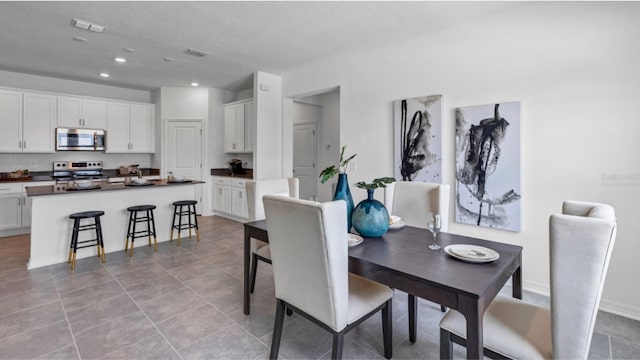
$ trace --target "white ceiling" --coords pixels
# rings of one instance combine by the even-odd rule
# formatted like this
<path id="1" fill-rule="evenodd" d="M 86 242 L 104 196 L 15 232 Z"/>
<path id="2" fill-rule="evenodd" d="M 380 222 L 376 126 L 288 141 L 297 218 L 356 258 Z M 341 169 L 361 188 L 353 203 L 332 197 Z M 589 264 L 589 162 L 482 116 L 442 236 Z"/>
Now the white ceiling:
<path id="1" fill-rule="evenodd" d="M 514 6 L 513 2 L 179 2 L 4 2 L 0 3 L 0 69 L 149 90 L 164 86 L 187 86 L 192 81 L 198 81 L 201 85 L 234 91 L 251 87 L 251 74 L 257 70 L 277 74 L 281 71 L 305 64 L 326 56 L 333 56 L 382 46 L 471 20 Z M 101 34 L 75 28 L 70 24 L 73 17 L 106 26 L 106 30 Z M 201 58 L 185 55 L 184 50 L 189 47 L 206 51 L 211 55 Z M 116 56 L 127 57 L 127 64 L 117 64 L 112 60 Z M 75 35 L 89 39 L 83 43 L 72 40 Z M 100 71 L 112 75 L 109 79 L 98 78 Z M 134 53 L 123 52 L 124 47 L 136 49 Z M 164 62 L 163 57 L 172 57 L 176 61 Z"/>

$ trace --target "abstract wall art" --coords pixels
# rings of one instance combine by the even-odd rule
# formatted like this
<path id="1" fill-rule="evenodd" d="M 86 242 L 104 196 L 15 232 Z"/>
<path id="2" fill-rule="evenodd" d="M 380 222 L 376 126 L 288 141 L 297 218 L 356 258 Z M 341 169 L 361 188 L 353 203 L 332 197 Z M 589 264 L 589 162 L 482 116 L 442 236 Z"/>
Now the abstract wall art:
<path id="1" fill-rule="evenodd" d="M 442 170 L 442 95 L 427 96 L 400 100 L 394 102 L 394 132 L 395 140 L 394 163 L 394 175 L 397 180 L 429 182 L 440 183 Z"/>
<path id="2" fill-rule="evenodd" d="M 520 232 L 520 102 L 507 102 L 501 103 L 457 108 L 455 113 L 456 121 L 456 222 L 517 232 Z"/>

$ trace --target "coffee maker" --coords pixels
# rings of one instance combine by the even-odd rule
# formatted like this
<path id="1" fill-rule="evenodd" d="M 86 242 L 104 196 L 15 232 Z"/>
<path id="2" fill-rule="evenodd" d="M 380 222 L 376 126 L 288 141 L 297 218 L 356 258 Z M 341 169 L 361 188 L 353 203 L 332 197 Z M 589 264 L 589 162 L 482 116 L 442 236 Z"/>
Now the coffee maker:
<path id="1" fill-rule="evenodd" d="M 229 167 L 229 172 L 231 175 L 238 174 L 245 174 L 245 172 L 243 168 L 243 163 L 241 159 L 232 159 L 228 161 Z"/>

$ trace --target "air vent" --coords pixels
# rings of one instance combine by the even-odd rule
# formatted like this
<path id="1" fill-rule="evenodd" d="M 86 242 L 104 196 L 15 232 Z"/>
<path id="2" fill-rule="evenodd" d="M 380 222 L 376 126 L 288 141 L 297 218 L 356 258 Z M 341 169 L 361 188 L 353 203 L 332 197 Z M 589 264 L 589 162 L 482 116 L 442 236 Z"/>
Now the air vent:
<path id="1" fill-rule="evenodd" d="M 198 57 L 204 57 L 210 54 L 204 51 L 191 48 L 189 48 L 185 50 L 185 52 L 186 54 Z"/>

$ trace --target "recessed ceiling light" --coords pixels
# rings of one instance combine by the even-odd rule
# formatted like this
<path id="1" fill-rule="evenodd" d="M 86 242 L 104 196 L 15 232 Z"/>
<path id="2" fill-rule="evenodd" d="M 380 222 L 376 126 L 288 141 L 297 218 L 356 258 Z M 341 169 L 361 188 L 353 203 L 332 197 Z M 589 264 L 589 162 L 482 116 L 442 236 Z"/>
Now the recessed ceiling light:
<path id="1" fill-rule="evenodd" d="M 195 82 L 191 82 L 191 86 L 195 87 L 199 86 L 199 83 Z"/>
<path id="2" fill-rule="evenodd" d="M 162 59 L 166 62 L 170 62 L 174 61 L 174 58 L 169 57 L 165 57 Z"/>
<path id="3" fill-rule="evenodd" d="M 83 37 L 77 36 L 72 38 L 74 39 L 73 40 L 80 42 L 86 42 L 89 40 Z"/>
<path id="4" fill-rule="evenodd" d="M 132 53 L 135 52 L 135 49 L 131 48 L 124 48 L 122 49 L 126 52 Z"/>
<path id="5" fill-rule="evenodd" d="M 111 76 L 107 73 L 103 73 L 105 72 L 99 74 L 99 75 L 104 78 L 108 78 Z"/>
<path id="6" fill-rule="evenodd" d="M 122 57 L 115 57 L 113 60 L 118 63 L 125 63 L 126 61 L 126 59 Z"/>

